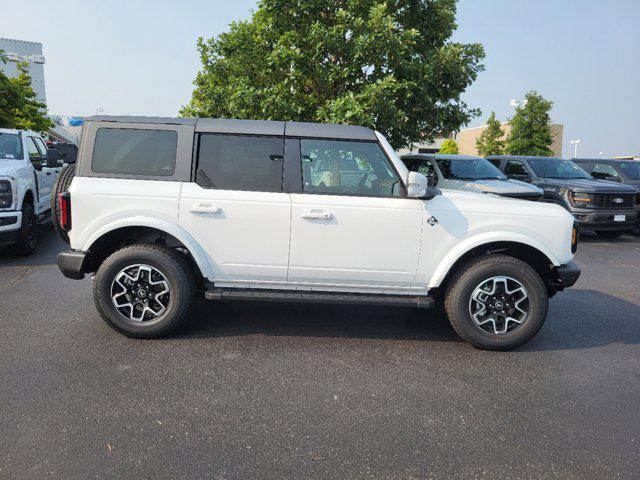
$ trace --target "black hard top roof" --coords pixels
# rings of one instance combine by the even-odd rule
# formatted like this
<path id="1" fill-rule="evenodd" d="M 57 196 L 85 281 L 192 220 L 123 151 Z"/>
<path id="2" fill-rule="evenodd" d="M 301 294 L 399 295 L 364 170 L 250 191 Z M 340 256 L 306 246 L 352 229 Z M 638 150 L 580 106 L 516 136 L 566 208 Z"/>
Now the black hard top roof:
<path id="1" fill-rule="evenodd" d="M 89 117 L 87 121 L 127 123 L 161 124 L 195 126 L 195 132 L 280 136 L 341 139 L 375 141 L 377 140 L 374 130 L 365 127 L 348 125 L 305 122 L 293 122 L 231 119 L 193 118 L 148 117 L 134 116 L 106 116 L 102 115 Z"/>

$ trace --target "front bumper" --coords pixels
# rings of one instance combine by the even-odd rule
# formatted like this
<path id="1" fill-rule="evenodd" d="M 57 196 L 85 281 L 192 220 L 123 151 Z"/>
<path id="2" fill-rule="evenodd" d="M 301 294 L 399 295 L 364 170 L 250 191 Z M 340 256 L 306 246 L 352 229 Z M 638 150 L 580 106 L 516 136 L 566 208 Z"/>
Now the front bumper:
<path id="1" fill-rule="evenodd" d="M 22 213 L 19 211 L 2 211 L 0 214 L 0 245 L 10 245 L 15 243 L 18 239 L 18 232 L 22 223 Z"/>
<path id="2" fill-rule="evenodd" d="M 579 219 L 581 229 L 594 230 L 631 230 L 638 221 L 638 209 L 572 209 L 571 212 L 578 221 Z M 625 215 L 625 222 L 616 222 L 614 219 L 616 215 Z"/>
<path id="3" fill-rule="evenodd" d="M 574 262 L 570 262 L 555 268 L 556 280 L 554 286 L 557 290 L 563 290 L 564 288 L 568 288 L 574 285 L 580 277 L 581 271 L 577 264 Z"/>
<path id="4" fill-rule="evenodd" d="M 57 263 L 60 270 L 65 277 L 72 279 L 79 280 L 84 278 L 85 272 L 83 268 L 87 253 L 82 251 L 68 250 L 70 251 L 59 252 L 57 259 Z"/>

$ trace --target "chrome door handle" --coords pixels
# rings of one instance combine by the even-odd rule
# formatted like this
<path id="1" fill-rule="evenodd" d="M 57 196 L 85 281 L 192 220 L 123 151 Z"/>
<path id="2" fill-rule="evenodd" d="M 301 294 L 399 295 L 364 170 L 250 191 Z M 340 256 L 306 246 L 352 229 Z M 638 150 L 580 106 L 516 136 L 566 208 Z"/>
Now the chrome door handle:
<path id="1" fill-rule="evenodd" d="M 301 218 L 310 219 L 318 219 L 327 220 L 333 218 L 333 214 L 329 212 L 321 211 L 311 211 L 309 212 L 302 212 L 301 214 Z"/>
<path id="2" fill-rule="evenodd" d="M 214 206 L 210 205 L 194 205 L 189 207 L 189 212 L 192 213 L 215 214 L 221 213 L 222 209 L 219 207 Z"/>

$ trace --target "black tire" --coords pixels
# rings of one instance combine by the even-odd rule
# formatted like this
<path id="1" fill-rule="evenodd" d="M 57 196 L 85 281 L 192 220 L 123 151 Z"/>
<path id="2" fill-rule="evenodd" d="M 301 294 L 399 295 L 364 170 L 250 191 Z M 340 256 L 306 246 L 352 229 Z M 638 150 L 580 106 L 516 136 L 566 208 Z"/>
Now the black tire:
<path id="1" fill-rule="evenodd" d="M 21 210 L 22 216 L 21 226 L 18 232 L 18 238 L 16 243 L 14 246 L 14 253 L 19 256 L 29 256 L 35 252 L 37 245 L 37 228 L 33 205 L 28 202 L 24 202 Z"/>
<path id="2" fill-rule="evenodd" d="M 93 284 L 94 302 L 104 321 L 115 330 L 129 337 L 138 338 L 157 338 L 169 335 L 186 320 L 193 301 L 196 282 L 190 266 L 187 261 L 180 253 L 162 246 L 147 244 L 138 244 L 125 247 L 112 254 L 102 263 L 97 272 Z M 112 286 L 118 273 L 129 266 L 143 264 L 152 267 L 164 276 L 169 285 L 170 295 L 166 303 L 166 310 L 157 317 L 143 321 L 131 320 L 117 309 L 112 300 Z M 146 293 L 144 299 L 152 298 Z M 127 311 L 132 316 L 133 308 Z"/>
<path id="3" fill-rule="evenodd" d="M 60 217 L 59 194 L 68 191 L 70 185 L 75 175 L 75 164 L 70 164 L 63 168 L 63 169 L 57 178 L 52 189 L 51 200 L 51 205 L 52 223 L 57 234 L 67 243 L 69 243 L 69 238 L 68 233 L 61 228 L 60 223 Z"/>
<path id="4" fill-rule="evenodd" d="M 620 237 L 626 232 L 622 231 L 618 231 L 616 230 L 612 231 L 604 230 L 599 230 L 595 231 L 596 235 L 602 238 L 610 239 L 614 239 Z"/>
<path id="5" fill-rule="evenodd" d="M 546 318 L 548 307 L 548 295 L 546 287 L 540 275 L 529 265 L 513 257 L 502 255 L 485 255 L 471 260 L 457 270 L 449 282 L 445 295 L 445 310 L 452 327 L 461 338 L 478 349 L 493 350 L 509 350 L 525 344 L 535 336 L 542 326 Z M 505 333 L 488 332 L 473 321 L 470 309 L 470 303 L 474 290 L 484 281 L 497 276 L 505 276 L 515 280 L 523 286 L 528 294 L 528 317 L 520 324 L 506 322 L 507 325 L 511 324 L 513 328 Z"/>

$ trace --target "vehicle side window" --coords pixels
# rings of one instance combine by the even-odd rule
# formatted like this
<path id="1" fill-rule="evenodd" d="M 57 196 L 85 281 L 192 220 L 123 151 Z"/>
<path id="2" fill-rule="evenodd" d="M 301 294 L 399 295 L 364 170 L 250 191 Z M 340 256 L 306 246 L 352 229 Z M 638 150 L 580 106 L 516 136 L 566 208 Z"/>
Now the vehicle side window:
<path id="1" fill-rule="evenodd" d="M 165 130 L 128 129 L 110 128 L 99 128 L 96 133 L 92 161 L 92 171 L 98 173 L 128 174 L 133 175 L 162 176 L 170 176 L 174 173 L 175 167 L 178 135 L 176 131 Z"/>
<path id="2" fill-rule="evenodd" d="M 261 137 L 236 135 L 202 134 L 199 141 L 198 164 L 196 175 L 196 183 L 202 187 L 225 190 L 236 190 L 270 192 L 282 192 L 284 153 L 284 140 L 279 137 Z"/>
<path id="3" fill-rule="evenodd" d="M 499 159 L 486 159 L 491 163 L 497 168 L 499 168 L 501 163 L 501 160 Z"/>
<path id="4" fill-rule="evenodd" d="M 610 180 L 615 179 L 615 181 L 620 181 L 620 176 L 613 166 L 608 164 L 596 163 L 591 171 L 591 175 L 595 178 L 599 179 Z"/>
<path id="5" fill-rule="evenodd" d="M 27 140 L 27 148 L 30 160 L 33 162 L 39 162 L 42 160 L 40 151 L 38 149 L 32 137 L 28 137 Z"/>
<path id="6" fill-rule="evenodd" d="M 307 193 L 321 193 L 339 195 L 346 195 L 388 197 L 401 195 L 400 182 L 389 161 L 378 144 L 373 142 L 317 140 L 303 140 L 301 142 L 301 150 L 303 185 L 303 191 Z"/>
<path id="7" fill-rule="evenodd" d="M 530 176 L 523 162 L 513 160 L 509 160 L 505 168 L 505 174 L 508 176 L 520 177 L 521 178 Z"/>
<path id="8" fill-rule="evenodd" d="M 43 158 L 43 159 L 47 157 L 47 148 L 42 139 L 35 137 L 33 137 L 34 143 L 35 141 L 36 146 L 40 153 L 41 158 Z"/>

